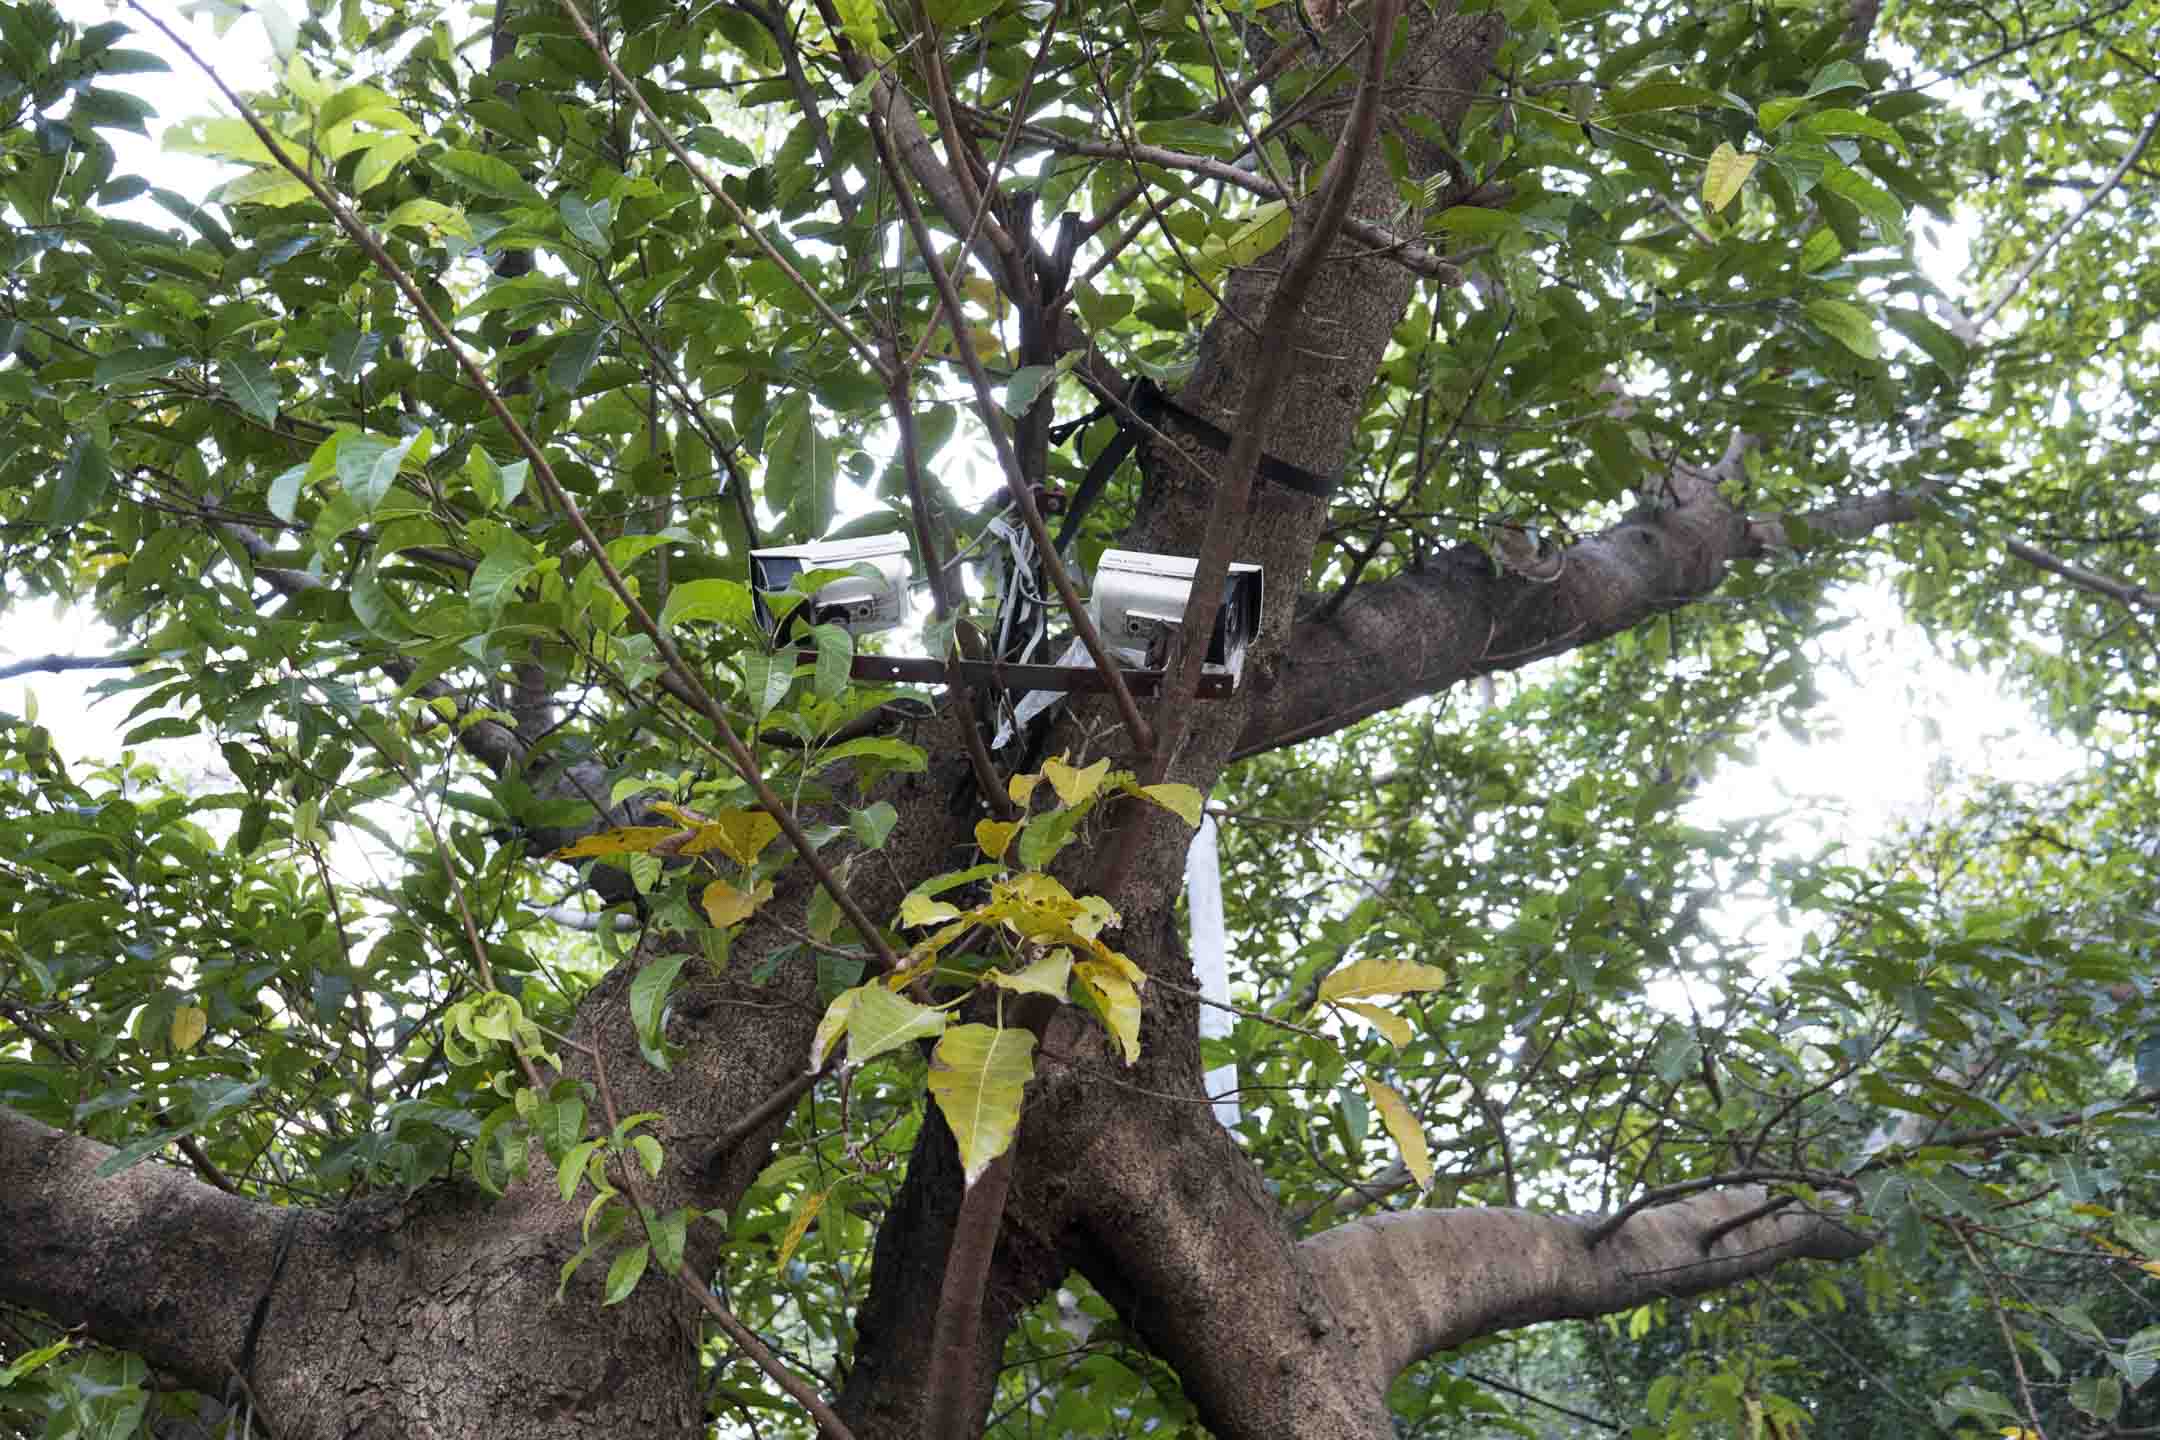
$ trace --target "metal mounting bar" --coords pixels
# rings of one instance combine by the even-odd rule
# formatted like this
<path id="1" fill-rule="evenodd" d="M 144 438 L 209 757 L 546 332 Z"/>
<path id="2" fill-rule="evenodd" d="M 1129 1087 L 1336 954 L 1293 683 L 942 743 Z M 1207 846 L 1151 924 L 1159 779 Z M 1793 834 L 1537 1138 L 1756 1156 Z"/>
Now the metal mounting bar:
<path id="1" fill-rule="evenodd" d="M 1104 673 L 1091 667 L 968 661 L 949 662 L 925 657 L 893 657 L 878 655 L 855 655 L 850 666 L 851 678 L 863 682 L 943 684 L 950 678 L 950 664 L 957 664 L 961 677 L 971 684 L 1006 690 L 1034 690 L 1108 692 L 1109 687 Z M 1123 669 L 1119 673 L 1134 696 L 1152 696 L 1160 693 L 1167 673 L 1157 669 Z M 1196 699 L 1223 699 L 1234 693 L 1235 679 L 1227 673 L 1203 674 Z M 812 649 L 799 649 L 796 655 L 805 663 L 815 662 L 818 653 Z"/>

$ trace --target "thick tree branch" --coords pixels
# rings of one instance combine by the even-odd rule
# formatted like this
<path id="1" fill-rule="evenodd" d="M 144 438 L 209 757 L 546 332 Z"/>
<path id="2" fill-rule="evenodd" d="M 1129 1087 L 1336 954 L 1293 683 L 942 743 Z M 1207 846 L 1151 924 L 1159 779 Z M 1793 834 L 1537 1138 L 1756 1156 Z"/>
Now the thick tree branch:
<path id="1" fill-rule="evenodd" d="M 1369 1382 L 1383 1389 L 1403 1368 L 1417 1359 L 1496 1331 L 1544 1321 L 1608 1314 L 1656 1299 L 1696 1296 L 1767 1272 L 1793 1259 L 1850 1260 L 1865 1252 L 1873 1241 L 1828 1217 L 1790 1210 L 1759 1217 L 1718 1237 L 1705 1254 L 1702 1241 L 1724 1223 L 1761 1207 L 1765 1191 L 1743 1188 L 1695 1198 L 1638 1214 L 1600 1247 L 1590 1245 L 1593 1220 L 1500 1209 L 1403 1211 L 1354 1221 L 1304 1241 L 1303 1247 L 1338 1316 L 1354 1328 Z"/>
<path id="2" fill-rule="evenodd" d="M 105 1178 L 95 1171 L 113 1152 L 109 1147 L 61 1132 L 0 1106 L 0 1297 L 41 1311 L 64 1326 L 86 1326 L 101 1343 L 138 1351 L 154 1366 L 205 1392 L 219 1393 L 242 1356 L 253 1306 L 267 1286 L 284 1216 L 277 1208 L 223 1193 L 172 1167 L 146 1162 Z"/>
<path id="3" fill-rule="evenodd" d="M 1421 569 L 1358 590 L 1334 617 L 1297 624 L 1265 697 L 1252 711 L 1234 752 L 1239 758 L 1335 732 L 1357 721 L 1481 674 L 1514 668 L 1602 640 L 1712 592 L 1731 564 L 1794 545 L 1780 520 L 1748 521 L 1707 485 L 1675 487 L 1683 503 L 1640 515 L 1606 531 L 1502 572 L 1482 550 L 1465 546 L 1443 554 Z M 1842 539 L 1919 518 L 1929 511 L 1925 498 L 1885 491 L 1824 508 L 1803 517 L 1812 535 Z"/>

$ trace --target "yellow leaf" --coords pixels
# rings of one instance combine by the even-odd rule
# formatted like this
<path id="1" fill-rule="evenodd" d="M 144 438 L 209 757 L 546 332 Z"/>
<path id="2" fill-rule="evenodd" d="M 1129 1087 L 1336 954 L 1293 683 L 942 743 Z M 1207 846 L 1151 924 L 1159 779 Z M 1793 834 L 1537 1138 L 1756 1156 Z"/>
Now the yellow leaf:
<path id="1" fill-rule="evenodd" d="M 1366 959 L 1341 968 L 1330 974 L 1320 987 L 1318 999 L 1323 1003 L 1381 995 L 1394 995 L 1443 989 L 1449 981 L 1448 973 L 1440 967 L 1411 961 L 1376 959 Z"/>
<path id="2" fill-rule="evenodd" d="M 1034 1036 L 1026 1030 L 966 1024 L 947 1028 L 932 1056 L 927 1085 L 954 1135 L 963 1163 L 966 1183 L 972 1185 L 995 1158 L 1011 1146 L 1026 1085 L 1033 1075 Z"/>
<path id="3" fill-rule="evenodd" d="M 1018 992 L 1043 994 L 1062 1000 L 1066 994 L 1072 968 L 1072 952 L 1062 946 L 1040 957 L 1019 972 L 1008 974 L 993 967 L 986 976 L 1002 988 Z"/>
<path id="4" fill-rule="evenodd" d="M 1422 1188 L 1429 1188 L 1434 1178 L 1428 1143 L 1421 1126 L 1397 1092 L 1387 1085 L 1367 1077 L 1360 1077 L 1368 1095 L 1399 1150 L 1406 1166 Z"/>
<path id="5" fill-rule="evenodd" d="M 992 902 L 978 912 L 982 918 L 1003 920 L 1019 933 L 1030 938 L 1055 936 L 1065 933 L 1071 920 L 1081 915 L 1081 906 L 1064 886 L 1054 878 L 1037 872 L 1026 872 L 992 884 Z"/>
<path id="6" fill-rule="evenodd" d="M 1729 142 L 1720 142 L 1706 164 L 1702 184 L 1703 200 L 1713 212 L 1720 212 L 1739 194 L 1760 159 L 1758 154 L 1741 155 Z"/>
<path id="7" fill-rule="evenodd" d="M 826 1201 L 830 1192 L 822 1190 L 805 1194 L 799 1202 L 796 1211 L 783 1235 L 774 1263 L 775 1273 L 783 1271 Z"/>
<path id="8" fill-rule="evenodd" d="M 1140 1053 L 1140 1001 L 1133 984 L 1118 967 L 1100 960 L 1083 960 L 1074 967 L 1074 974 L 1088 990 L 1101 1012 L 1105 1023 L 1120 1046 L 1128 1066 L 1136 1062 Z M 1134 969 L 1129 961 L 1125 961 L 1126 969 Z"/>
<path id="9" fill-rule="evenodd" d="M 2138 1268 L 2155 1277 L 2160 1279 L 2160 1260 L 2149 1260 L 2141 1263 Z"/>
<path id="10" fill-rule="evenodd" d="M 808 1069 L 814 1075 L 822 1069 L 833 1047 L 847 1030 L 855 1006 L 863 987 L 856 987 L 841 992 L 828 1006 L 814 1034 Z"/>
<path id="11" fill-rule="evenodd" d="M 936 965 L 936 951 L 932 949 L 922 953 L 911 952 L 907 962 L 884 978 L 882 982 L 888 990 L 898 991 L 906 989 L 917 980 L 934 972 Z"/>
<path id="12" fill-rule="evenodd" d="M 1031 795 L 1043 777 L 1038 772 L 1024 775 L 1017 774 L 1010 777 L 1008 781 L 1008 793 L 1012 803 L 1024 811 L 1028 806 Z"/>
<path id="13" fill-rule="evenodd" d="M 1119 974 L 1137 991 L 1144 990 L 1147 983 L 1147 976 L 1137 965 L 1124 955 L 1098 942 L 1091 942 L 1091 947 L 1098 962 L 1108 965 Z"/>
<path id="14" fill-rule="evenodd" d="M 1070 928 L 1082 938 L 1092 940 L 1104 929 L 1118 926 L 1120 918 L 1118 914 L 1102 896 L 1087 895 L 1076 899 L 1078 912 L 1070 922 Z"/>
<path id="15" fill-rule="evenodd" d="M 176 1051 L 184 1052 L 190 1050 L 203 1038 L 207 1028 L 207 1013 L 203 1008 L 195 1006 L 181 1006 L 175 1010 L 170 1025 L 169 1037 L 172 1048 Z"/>
<path id="16" fill-rule="evenodd" d="M 1368 1021 L 1386 1037 L 1391 1044 L 1400 1047 L 1408 1045 L 1412 1037 L 1412 1030 L 1408 1021 L 1383 1007 L 1354 1001 L 1344 1001 L 1339 1008 L 1351 1011 Z"/>
<path id="17" fill-rule="evenodd" d="M 1050 782 L 1064 805 L 1071 806 L 1086 800 L 1096 793 L 1109 771 L 1109 761 L 1106 757 L 1083 769 L 1076 769 L 1059 758 L 1044 761 L 1042 776 Z"/>
<path id="18" fill-rule="evenodd" d="M 706 886 L 702 894 L 702 904 L 713 925 L 723 929 L 747 919 L 771 897 L 774 888 L 771 880 L 761 881 L 749 891 L 740 891 L 724 880 L 715 879 Z"/>
<path id="19" fill-rule="evenodd" d="M 710 823 L 700 827 L 694 837 L 682 847 L 685 855 L 695 855 L 716 847 L 743 866 L 753 864 L 761 852 L 780 831 L 778 820 L 763 811 L 729 810 L 715 815 Z"/>
<path id="20" fill-rule="evenodd" d="M 587 836 L 556 852 L 552 858 L 563 859 L 646 853 L 679 831 L 671 826 L 632 826 L 617 828 Z"/>
<path id="21" fill-rule="evenodd" d="M 1006 850 L 1015 836 L 1025 827 L 1023 822 L 1001 822 L 985 819 L 977 822 L 975 832 L 978 845 L 984 854 L 995 860 L 1002 860 Z"/>
<path id="22" fill-rule="evenodd" d="M 947 902 L 932 899 L 919 893 L 911 893 L 902 900 L 898 920 L 902 926 L 915 927 L 930 925 L 958 918 L 962 913 L 958 908 Z"/>
<path id="23" fill-rule="evenodd" d="M 1132 792 L 1176 814 L 1190 826 L 1196 827 L 1200 824 L 1203 808 L 1203 795 L 1193 786 L 1177 783 L 1160 784 L 1135 787 Z"/>

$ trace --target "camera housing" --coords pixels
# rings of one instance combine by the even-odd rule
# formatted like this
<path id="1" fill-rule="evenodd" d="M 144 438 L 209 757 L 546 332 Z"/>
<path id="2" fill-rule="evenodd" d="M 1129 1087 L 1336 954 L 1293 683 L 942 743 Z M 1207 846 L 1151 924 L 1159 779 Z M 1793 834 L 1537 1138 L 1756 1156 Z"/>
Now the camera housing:
<path id="1" fill-rule="evenodd" d="M 1121 661 L 1146 667 L 1160 654 L 1161 642 L 1180 629 L 1198 562 L 1195 558 L 1111 549 L 1103 552 L 1097 564 L 1090 610 L 1105 643 Z M 1263 588 L 1261 566 L 1234 561 L 1225 578 L 1223 596 L 1203 661 L 1203 673 L 1226 674 L 1234 688 L 1260 622 Z"/>
<path id="2" fill-rule="evenodd" d="M 908 540 L 900 533 L 762 549 L 751 552 L 751 580 L 760 623 L 770 632 L 776 623 L 766 596 L 787 591 L 798 576 L 818 569 L 854 569 L 857 573 L 829 582 L 785 618 L 807 615 L 806 624 L 835 623 L 857 636 L 893 628 L 905 619 L 910 568 Z"/>

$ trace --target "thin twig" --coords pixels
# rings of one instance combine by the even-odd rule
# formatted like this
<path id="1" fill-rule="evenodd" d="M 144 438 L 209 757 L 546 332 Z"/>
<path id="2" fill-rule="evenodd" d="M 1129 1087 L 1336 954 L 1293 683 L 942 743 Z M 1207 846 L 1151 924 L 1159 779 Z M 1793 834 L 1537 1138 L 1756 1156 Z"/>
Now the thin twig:
<path id="1" fill-rule="evenodd" d="M 1995 1281 L 1994 1272 L 1979 1256 L 1962 1226 L 1953 1223 L 1948 1226 L 1956 1236 L 1978 1274 L 1989 1296 L 1991 1308 L 2007 1350 L 2032 1434 L 2039 1440 L 2047 1440 L 2028 1375 L 2023 1364 L 2017 1339 L 2008 1321 L 2003 1300 Z"/>
<path id="2" fill-rule="evenodd" d="M 724 1333 L 786 1393 L 807 1411 L 829 1440 L 853 1440 L 850 1430 L 811 1384 L 788 1368 L 768 1346 L 734 1315 L 690 1269 L 686 1259 L 679 1259 L 672 1273 L 683 1289 L 707 1312 Z M 658 1212 L 633 1161 L 618 1163 L 616 1173 L 641 1216 L 657 1216 Z M 620 1133 L 621 1124 L 601 1053 L 597 1048 L 587 1052 L 593 1061 L 596 1085 L 611 1132 Z"/>
<path id="3" fill-rule="evenodd" d="M 2116 188 L 2142 155 L 2160 127 L 2160 108 L 2155 108 L 2122 160 L 2108 176 L 2027 260 L 2004 289 L 1973 321 L 1974 329 L 1982 331 L 2018 293 L 2052 251 Z"/>
<path id="4" fill-rule="evenodd" d="M 793 285 L 807 297 L 828 325 L 845 339 L 881 381 L 889 378 L 884 361 L 866 341 L 860 337 L 757 227 L 735 199 L 719 185 L 664 124 L 634 83 L 626 76 L 574 0 L 559 0 L 560 6 L 622 94 L 631 100 L 673 158 L 728 212 L 731 218 Z"/>
<path id="5" fill-rule="evenodd" d="M 968 331 L 962 301 L 948 271 L 938 257 L 913 191 L 902 181 L 903 169 L 894 151 L 885 116 L 874 102 L 869 112 L 871 135 L 882 165 L 893 178 L 903 215 L 933 279 L 959 356 L 973 386 L 978 412 L 997 454 L 1011 500 L 1021 515 L 1046 573 L 1064 604 L 1070 621 L 1098 670 L 1104 674 L 1136 748 L 1146 752 L 1153 736 L 1086 609 L 1042 519 L 989 386 L 989 381 Z"/>

